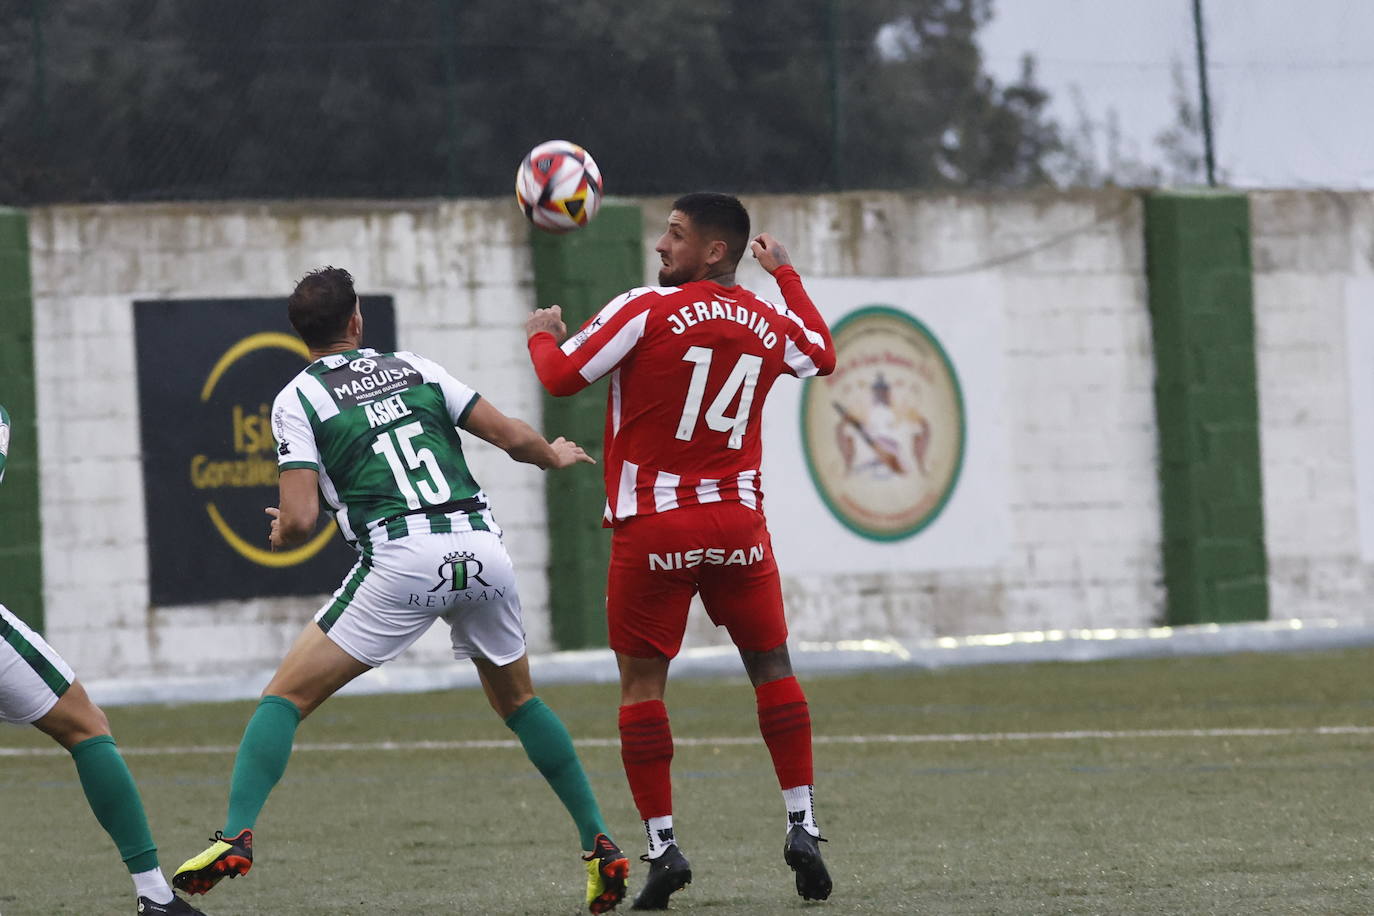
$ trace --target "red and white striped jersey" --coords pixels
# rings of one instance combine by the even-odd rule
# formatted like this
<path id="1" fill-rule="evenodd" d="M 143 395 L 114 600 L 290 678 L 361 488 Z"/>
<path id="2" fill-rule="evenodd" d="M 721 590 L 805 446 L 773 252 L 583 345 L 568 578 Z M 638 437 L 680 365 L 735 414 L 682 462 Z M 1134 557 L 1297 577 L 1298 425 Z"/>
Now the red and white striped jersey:
<path id="1" fill-rule="evenodd" d="M 787 305 L 774 305 L 741 286 L 724 287 L 710 281 L 693 281 L 678 287 L 640 287 L 624 293 L 607 304 L 560 347 L 547 332 L 529 338 L 530 353 L 540 381 L 553 396 L 569 396 L 609 373 L 610 377 L 603 463 L 607 494 L 606 523 L 702 503 L 737 501 L 762 511 L 760 418 L 764 402 L 777 376 L 785 373 L 801 378 L 831 373 L 836 363 L 829 332 L 793 268 L 785 265 L 774 274 Z"/>

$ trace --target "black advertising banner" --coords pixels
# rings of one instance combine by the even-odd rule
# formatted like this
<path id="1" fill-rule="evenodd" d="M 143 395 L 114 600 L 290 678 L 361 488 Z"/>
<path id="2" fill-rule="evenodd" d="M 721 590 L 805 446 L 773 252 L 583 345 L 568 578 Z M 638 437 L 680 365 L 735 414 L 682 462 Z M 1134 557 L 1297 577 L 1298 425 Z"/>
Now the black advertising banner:
<path id="1" fill-rule="evenodd" d="M 139 301 L 134 303 L 140 415 L 151 603 L 160 606 L 268 596 L 332 593 L 357 558 L 329 522 L 306 544 L 292 550 L 272 553 L 266 538 L 270 521 L 263 508 L 278 504 L 276 453 L 269 420 L 274 396 L 309 362 L 306 348 L 288 324 L 285 298 Z M 395 349 L 394 307 L 390 296 L 363 296 L 364 344 L 385 352 Z"/>

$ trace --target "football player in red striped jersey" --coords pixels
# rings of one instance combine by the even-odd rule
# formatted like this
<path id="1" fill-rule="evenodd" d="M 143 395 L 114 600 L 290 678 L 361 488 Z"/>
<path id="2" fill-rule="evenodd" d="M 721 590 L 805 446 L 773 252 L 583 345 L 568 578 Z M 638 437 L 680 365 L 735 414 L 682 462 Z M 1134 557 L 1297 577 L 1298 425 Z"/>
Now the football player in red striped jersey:
<path id="1" fill-rule="evenodd" d="M 828 898 L 832 884 L 820 854 L 814 809 L 811 725 L 807 700 L 791 669 L 778 572 L 763 512 L 760 419 L 765 399 L 778 376 L 808 377 L 832 373 L 836 361 L 829 331 L 780 243 L 765 232 L 751 239 L 748 211 L 731 195 L 699 192 L 677 199 L 656 248 L 662 263 L 657 286 L 635 288 L 613 299 L 569 338 L 557 305 L 535 311 L 527 321 L 529 351 L 539 379 L 553 396 L 572 395 L 603 376 L 610 376 L 605 438 L 606 525 L 614 529 L 608 585 L 608 625 L 621 676 L 620 730 L 623 764 L 648 837 L 649 878 L 634 905 L 640 909 L 665 909 L 669 895 L 691 881 L 691 868 L 677 844 L 673 826 L 670 773 L 673 745 L 664 695 L 669 667 L 681 644 L 691 598 L 698 592 L 713 623 L 727 628 L 756 691 L 759 726 L 783 792 L 788 818 L 783 858 L 796 873 L 797 892 L 806 899 Z M 747 248 L 777 282 L 784 301 L 777 305 L 736 284 L 734 273 Z"/>

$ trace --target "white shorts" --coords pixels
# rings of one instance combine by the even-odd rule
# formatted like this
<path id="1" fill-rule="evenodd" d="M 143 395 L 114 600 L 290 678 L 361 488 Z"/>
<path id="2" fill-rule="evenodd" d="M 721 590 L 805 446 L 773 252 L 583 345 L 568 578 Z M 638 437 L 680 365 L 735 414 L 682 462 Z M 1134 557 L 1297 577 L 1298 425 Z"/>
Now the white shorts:
<path id="1" fill-rule="evenodd" d="M 391 660 L 417 640 L 437 618 L 448 622 L 455 659 L 484 658 L 501 667 L 517 660 L 527 651 L 513 566 L 499 535 L 486 531 L 414 534 L 370 545 L 333 597 L 314 617 L 321 629 L 353 658 L 375 667 Z"/>
<path id="2" fill-rule="evenodd" d="M 0 721 L 18 724 L 29 724 L 46 715 L 75 680 L 75 674 L 67 663 L 36 633 L 0 604 Z"/>

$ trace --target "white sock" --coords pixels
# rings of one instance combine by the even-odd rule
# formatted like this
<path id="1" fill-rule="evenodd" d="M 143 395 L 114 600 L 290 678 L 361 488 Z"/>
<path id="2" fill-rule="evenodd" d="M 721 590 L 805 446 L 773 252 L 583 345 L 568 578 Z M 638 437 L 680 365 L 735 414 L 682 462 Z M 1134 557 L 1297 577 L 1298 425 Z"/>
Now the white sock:
<path id="1" fill-rule="evenodd" d="M 132 878 L 135 885 L 137 895 L 147 898 L 155 903 L 164 904 L 171 902 L 174 894 L 159 867 L 146 871 L 132 874 Z"/>
<path id="2" fill-rule="evenodd" d="M 675 839 L 671 815 L 652 817 L 644 822 L 648 845 L 648 855 L 650 859 L 655 859 L 662 855 L 668 847 L 675 845 Z"/>
<path id="3" fill-rule="evenodd" d="M 820 832 L 814 816 L 814 787 L 810 785 L 804 785 L 782 790 L 787 811 L 788 828 L 800 824 L 811 836 L 819 836 Z"/>

